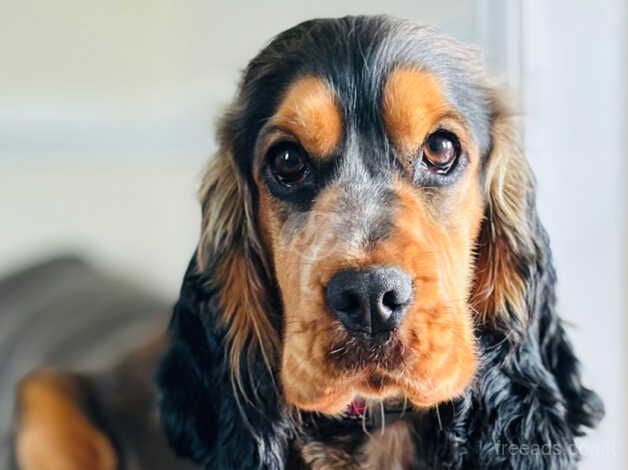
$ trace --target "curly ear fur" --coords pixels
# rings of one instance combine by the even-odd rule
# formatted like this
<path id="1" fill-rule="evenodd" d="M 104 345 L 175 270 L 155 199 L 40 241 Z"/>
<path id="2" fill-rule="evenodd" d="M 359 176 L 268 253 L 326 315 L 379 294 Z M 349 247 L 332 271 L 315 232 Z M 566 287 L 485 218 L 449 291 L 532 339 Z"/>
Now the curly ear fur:
<path id="1" fill-rule="evenodd" d="M 582 434 L 582 427 L 594 427 L 604 414 L 603 406 L 598 396 L 582 384 L 579 365 L 556 310 L 555 289 L 556 280 L 548 238 L 537 216 L 533 178 L 520 146 L 515 120 L 506 113 L 501 103 L 496 101 L 492 124 L 492 150 L 486 163 L 487 212 L 478 245 L 476 289 L 473 300 L 480 317 L 477 335 L 481 354 L 481 366 L 474 384 L 459 401 L 438 407 L 426 423 L 425 435 L 435 435 L 420 448 L 437 467 L 499 469 L 573 468 L 580 457 L 573 439 Z"/>
<path id="2" fill-rule="evenodd" d="M 255 232 L 250 195 L 235 166 L 229 151 L 222 151 L 211 161 L 199 192 L 203 210 L 202 234 L 197 251 L 188 268 L 169 328 L 170 347 L 158 370 L 157 383 L 160 393 L 159 403 L 162 423 L 171 445 L 179 455 L 189 457 L 208 468 L 283 468 L 288 428 L 283 415 L 281 401 L 276 391 L 273 365 L 277 354 L 277 328 L 272 323 L 272 306 L 266 297 L 268 291 L 268 269 Z"/>
<path id="3" fill-rule="evenodd" d="M 211 161 L 203 179 L 199 192 L 203 215 L 201 235 L 197 251 L 196 262 L 199 273 L 203 273 L 213 264 L 209 282 L 218 292 L 221 320 L 227 330 L 226 337 L 230 361 L 234 375 L 233 381 L 246 396 L 241 385 L 240 366 L 243 352 L 248 351 L 247 361 L 253 359 L 257 353 L 261 355 L 268 369 L 272 370 L 279 346 L 279 338 L 269 316 L 272 307 L 266 297 L 270 272 L 262 246 L 257 236 L 250 192 L 246 184 L 238 173 L 231 151 L 224 149 Z M 212 260 L 212 256 L 220 258 Z"/>
<path id="4" fill-rule="evenodd" d="M 489 157 L 485 163 L 484 178 L 487 207 L 477 246 L 478 252 L 475 282 L 471 303 L 485 323 L 497 323 L 500 315 L 509 311 L 525 323 L 528 311 L 525 301 L 527 279 L 531 276 L 527 269 L 539 249 L 530 215 L 534 212 L 534 177 L 521 148 L 518 119 L 505 105 L 502 97 L 494 96 L 491 131 L 492 143 Z"/>

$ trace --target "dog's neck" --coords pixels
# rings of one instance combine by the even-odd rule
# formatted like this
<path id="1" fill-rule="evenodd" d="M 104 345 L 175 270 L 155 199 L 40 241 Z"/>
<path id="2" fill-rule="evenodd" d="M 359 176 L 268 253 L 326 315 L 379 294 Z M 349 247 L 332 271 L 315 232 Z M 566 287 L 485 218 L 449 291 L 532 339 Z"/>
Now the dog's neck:
<path id="1" fill-rule="evenodd" d="M 313 470 L 333 468 L 342 468 L 350 470 L 380 469 L 384 468 L 393 470 L 410 469 L 417 456 L 412 434 L 411 424 L 404 420 L 396 420 L 396 421 L 371 432 L 364 432 L 362 441 L 352 449 L 329 442 L 313 440 L 303 444 L 300 449 L 301 459 Z M 351 437 L 355 437 L 355 433 Z"/>
<path id="2" fill-rule="evenodd" d="M 382 401 L 372 401 L 358 398 L 349 404 L 345 413 L 337 417 L 326 417 L 311 413 L 302 414 L 302 435 L 297 444 L 298 452 L 303 462 L 313 469 L 334 468 L 346 468 L 351 470 L 366 469 L 404 469 L 411 468 L 411 463 L 416 460 L 416 447 L 413 440 L 413 423 L 420 413 L 411 407 L 407 401 L 401 398 Z"/>

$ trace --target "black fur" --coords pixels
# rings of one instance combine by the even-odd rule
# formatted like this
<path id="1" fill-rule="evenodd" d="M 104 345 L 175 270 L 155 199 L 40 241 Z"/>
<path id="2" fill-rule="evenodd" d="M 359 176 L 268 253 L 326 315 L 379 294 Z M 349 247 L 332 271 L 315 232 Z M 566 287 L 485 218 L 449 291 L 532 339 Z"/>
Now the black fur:
<path id="1" fill-rule="evenodd" d="M 188 457 L 208 469 L 258 468 L 277 469 L 284 468 L 289 430 L 287 418 L 283 415 L 281 401 L 275 392 L 274 382 L 261 358 L 255 358 L 252 364 L 242 364 L 244 385 L 248 397 L 254 397 L 255 403 L 236 397 L 229 373 L 229 365 L 226 352 L 223 326 L 219 322 L 216 292 L 209 288 L 206 276 L 196 274 L 195 261 L 191 261 L 169 327 L 170 347 L 159 368 L 156 381 L 160 392 L 158 397 L 162 421 L 169 443 L 178 455 Z"/>
<path id="2" fill-rule="evenodd" d="M 536 243 L 519 257 L 519 268 L 527 283 L 527 319 L 521 320 L 510 312 L 503 312 L 501 323 L 495 326 L 478 325 L 476 330 L 482 361 L 475 381 L 462 398 L 412 418 L 415 431 L 419 468 L 558 469 L 574 467 L 578 459 L 573 439 L 600 420 L 604 410 L 597 396 L 581 384 L 578 362 L 555 310 L 555 278 L 548 241 L 531 203 L 530 219 Z M 303 420 L 292 419 L 276 389 L 277 378 L 271 376 L 260 357 L 255 358 L 251 368 L 242 363 L 244 385 L 253 402 L 237 397 L 230 379 L 225 343 L 225 331 L 220 322 L 215 290 L 209 287 L 213 265 L 222 255 L 215 252 L 207 270 L 199 276 L 193 260 L 187 272 L 170 326 L 170 347 L 157 374 L 161 418 L 170 443 L 179 455 L 188 457 L 210 469 L 253 468 L 278 469 L 298 466 L 298 445 L 309 437 L 336 442 L 339 434 L 355 437 L 344 441 L 350 451 L 362 437 L 360 428 L 342 423 L 332 426 L 326 418 L 309 415 Z M 448 52 L 441 50 L 454 44 L 424 29 L 416 29 L 412 38 L 407 24 L 380 17 L 307 22 L 279 35 L 247 68 L 237 102 L 226 117 L 221 130 L 221 139 L 230 143 L 242 173 L 256 193 L 251 176 L 253 146 L 260 127 L 271 114 L 282 89 L 298 74 L 313 70 L 323 74 L 338 89 L 346 115 L 355 116 L 353 129 L 362 136 L 378 134 L 380 126 L 377 97 L 382 76 L 395 64 L 413 59 L 447 77 L 449 98 L 464 112 L 484 156 L 488 154 L 490 143 L 489 93 L 479 85 L 474 73 L 456 64 L 465 58 L 463 51 Z M 509 446 L 538 445 L 538 453 Z M 375 97 L 372 101 L 359 101 L 357 95 Z"/>

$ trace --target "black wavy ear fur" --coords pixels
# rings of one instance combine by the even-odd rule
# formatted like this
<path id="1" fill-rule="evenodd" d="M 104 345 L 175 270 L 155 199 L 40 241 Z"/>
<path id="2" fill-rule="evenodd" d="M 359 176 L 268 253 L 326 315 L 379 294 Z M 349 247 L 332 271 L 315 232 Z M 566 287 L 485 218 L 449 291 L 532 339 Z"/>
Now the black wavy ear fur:
<path id="1" fill-rule="evenodd" d="M 604 408 L 598 396 L 582 384 L 579 364 L 556 310 L 555 286 L 556 280 L 548 238 L 538 218 L 535 203 L 534 180 L 520 149 L 516 121 L 495 97 L 495 107 L 492 119 L 492 148 L 486 163 L 487 212 L 478 243 L 475 291 L 473 301 L 479 317 L 477 331 L 481 356 L 481 366 L 474 384 L 461 399 L 432 411 L 422 433 L 426 438 L 419 450 L 438 468 L 527 469 L 556 469 L 573 468 L 580 457 L 573 439 L 583 434 L 583 427 L 594 427 L 603 416 Z"/>
<path id="2" fill-rule="evenodd" d="M 188 268 L 169 328 L 170 345 L 157 372 L 161 420 L 170 444 L 178 455 L 188 457 L 209 469 L 284 468 L 288 426 L 280 397 L 276 390 L 273 364 L 276 359 L 276 326 L 272 324 L 272 306 L 267 298 L 269 286 L 267 269 L 254 233 L 249 196 L 228 151 L 221 151 L 211 163 L 200 190 L 203 207 L 203 229 L 198 249 Z"/>

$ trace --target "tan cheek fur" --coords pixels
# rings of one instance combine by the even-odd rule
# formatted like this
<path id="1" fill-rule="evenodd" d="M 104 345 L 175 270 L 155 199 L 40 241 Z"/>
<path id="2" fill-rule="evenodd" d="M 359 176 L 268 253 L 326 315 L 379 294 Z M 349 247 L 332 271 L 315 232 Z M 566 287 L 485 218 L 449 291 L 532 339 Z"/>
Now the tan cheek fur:
<path id="1" fill-rule="evenodd" d="M 332 413 L 344 405 L 351 395 L 351 388 L 343 387 L 341 376 L 335 373 L 335 380 L 329 380 L 319 373 L 326 368 L 327 339 L 338 325 L 334 325 L 333 319 L 326 309 L 321 294 L 321 286 L 316 273 L 321 265 L 308 257 L 310 250 L 316 249 L 315 245 L 321 244 L 320 249 L 323 253 L 336 244 L 333 236 L 328 238 L 326 234 L 333 235 L 333 227 L 324 225 L 324 220 L 314 218 L 316 222 L 302 226 L 299 234 L 282 233 L 285 228 L 277 215 L 278 205 L 266 191 L 262 189 L 259 209 L 263 236 L 271 245 L 276 278 L 279 285 L 284 309 L 284 340 L 281 373 L 282 383 L 287 400 L 301 408 L 322 410 Z M 327 191 L 312 213 L 328 213 L 335 197 L 333 191 Z"/>
<path id="2" fill-rule="evenodd" d="M 403 320 L 400 332 L 411 352 L 407 366 L 411 370 L 403 378 L 404 392 L 415 405 L 429 406 L 457 395 L 463 390 L 472 378 L 476 367 L 476 361 L 472 319 L 472 313 L 467 303 L 471 284 L 473 243 L 477 235 L 481 218 L 481 204 L 478 189 L 468 179 L 468 190 L 464 192 L 455 211 L 457 215 L 445 225 L 436 222 L 419 202 L 412 189 L 402 185 L 397 191 L 401 202 L 400 215 L 397 219 L 397 226 L 390 239 L 381 244 L 370 259 L 370 263 L 377 265 L 396 264 L 406 271 L 414 275 L 415 302 Z"/>

